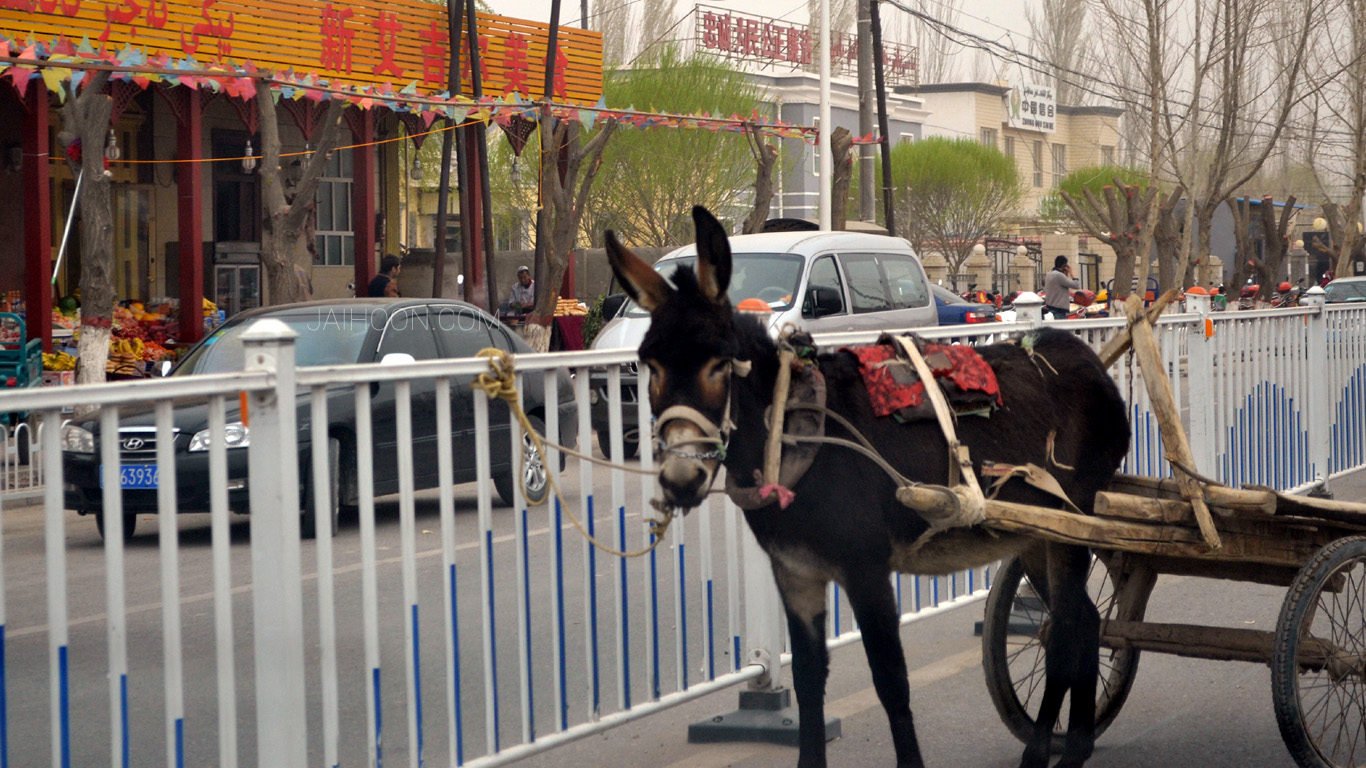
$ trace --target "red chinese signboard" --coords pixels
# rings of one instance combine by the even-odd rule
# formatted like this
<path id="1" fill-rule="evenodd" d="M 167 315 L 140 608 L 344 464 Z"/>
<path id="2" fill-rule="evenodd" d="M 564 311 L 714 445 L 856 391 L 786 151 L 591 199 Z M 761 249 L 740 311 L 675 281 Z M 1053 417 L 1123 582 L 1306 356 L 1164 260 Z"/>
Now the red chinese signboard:
<path id="1" fill-rule="evenodd" d="M 785 66 L 793 68 L 803 68 L 812 65 L 814 51 L 819 42 L 819 31 L 813 28 L 777 19 L 735 12 L 729 10 L 699 5 L 694 8 L 698 48 L 730 58 L 754 62 L 764 66 Z M 917 85 L 918 81 L 917 53 L 914 47 L 883 40 L 884 77 L 891 83 Z M 831 38 L 830 60 L 832 75 L 857 75 L 857 37 L 849 33 L 832 33 Z"/>

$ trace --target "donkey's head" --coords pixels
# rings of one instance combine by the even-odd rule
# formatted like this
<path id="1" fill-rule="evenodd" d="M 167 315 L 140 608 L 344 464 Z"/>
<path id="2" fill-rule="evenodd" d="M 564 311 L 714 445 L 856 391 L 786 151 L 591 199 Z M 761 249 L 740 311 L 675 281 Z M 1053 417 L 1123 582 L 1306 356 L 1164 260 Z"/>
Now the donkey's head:
<path id="1" fill-rule="evenodd" d="M 733 311 L 726 294 L 731 274 L 731 253 L 725 230 L 704 207 L 693 207 L 698 254 L 696 271 L 684 265 L 673 274 L 673 287 L 648 264 L 618 242 L 611 230 L 606 233 L 606 252 L 615 275 L 631 298 L 651 314 L 651 325 L 638 351 L 649 370 L 649 393 L 661 459 L 659 479 L 667 503 L 686 510 L 701 504 L 725 456 L 731 425 L 732 372 L 748 364 L 735 358 L 739 349 Z"/>

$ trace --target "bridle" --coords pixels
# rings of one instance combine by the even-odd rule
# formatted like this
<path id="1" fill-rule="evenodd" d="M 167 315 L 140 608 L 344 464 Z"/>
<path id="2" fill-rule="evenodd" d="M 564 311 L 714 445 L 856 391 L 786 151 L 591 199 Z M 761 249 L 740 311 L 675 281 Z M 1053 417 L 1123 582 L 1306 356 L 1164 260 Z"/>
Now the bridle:
<path id="1" fill-rule="evenodd" d="M 727 374 L 727 393 L 720 426 L 692 406 L 674 405 L 667 408 L 655 419 L 654 432 L 654 442 L 658 452 L 677 458 L 723 462 L 726 458 L 730 434 L 736 425 L 731 416 L 731 412 L 734 378 L 748 376 L 752 367 L 752 362 L 733 358 L 729 360 L 730 369 Z M 673 421 L 686 421 L 702 431 L 702 436 L 668 443 L 661 438 L 665 425 Z M 711 446 L 710 450 L 700 451 L 682 450 L 694 446 Z"/>

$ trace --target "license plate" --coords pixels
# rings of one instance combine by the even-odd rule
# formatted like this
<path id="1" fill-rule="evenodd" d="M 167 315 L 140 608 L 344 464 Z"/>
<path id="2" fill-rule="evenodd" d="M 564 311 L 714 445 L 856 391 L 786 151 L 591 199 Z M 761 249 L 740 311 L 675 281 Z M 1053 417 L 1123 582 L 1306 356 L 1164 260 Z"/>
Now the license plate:
<path id="1" fill-rule="evenodd" d="M 154 489 L 158 488 L 159 469 L 158 465 L 125 465 L 120 467 L 120 484 L 123 489 Z M 100 488 L 104 487 L 103 465 L 100 465 Z"/>

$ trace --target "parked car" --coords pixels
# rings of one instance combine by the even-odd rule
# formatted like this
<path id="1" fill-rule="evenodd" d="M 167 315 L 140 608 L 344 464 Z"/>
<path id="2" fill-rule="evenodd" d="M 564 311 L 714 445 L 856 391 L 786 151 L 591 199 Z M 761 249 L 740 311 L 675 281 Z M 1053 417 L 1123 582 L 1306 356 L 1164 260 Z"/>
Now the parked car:
<path id="1" fill-rule="evenodd" d="M 1331 280 L 1324 288 L 1327 303 L 1366 302 L 1366 277 L 1345 277 Z"/>
<path id="2" fill-rule="evenodd" d="M 349 299 L 345 301 L 321 301 L 265 308 L 239 314 L 197 345 L 168 373 L 172 377 L 238 371 L 244 368 L 243 333 L 255 319 L 274 318 L 296 331 L 295 354 L 297 366 L 329 365 L 470 357 L 490 346 L 518 354 L 533 351 L 503 324 L 471 304 L 447 300 Z M 137 513 L 157 512 L 156 433 L 152 405 L 120 410 L 120 455 L 125 533 L 132 534 Z M 209 512 L 207 403 L 199 402 L 176 407 L 174 414 L 177 505 L 178 512 Z M 98 416 L 67 424 L 62 432 L 65 505 L 83 515 L 92 514 L 104 535 Z M 328 454 L 331 475 L 333 532 L 340 507 L 358 504 L 354 387 L 335 387 L 328 397 Z M 373 384 L 371 408 L 375 495 L 398 492 L 396 403 L 393 383 Z M 417 380 L 411 386 L 414 482 L 417 489 L 433 488 L 438 483 L 435 380 Z M 450 388 L 455 482 L 476 481 L 472 376 L 457 377 Z M 247 451 L 251 436 L 234 400 L 228 407 L 228 507 L 239 513 L 249 512 Z M 509 459 L 510 415 L 505 403 L 490 404 L 492 477 L 499 496 L 509 505 L 513 498 L 513 468 Z M 311 498 L 311 401 L 303 390 L 296 404 L 303 527 L 305 536 L 315 536 L 317 522 Z M 529 504 L 543 503 L 548 492 L 547 472 L 526 440 L 522 474 Z M 559 373 L 560 442 L 573 446 L 577 422 L 571 382 Z M 543 374 L 527 373 L 522 403 L 534 426 L 543 430 L 545 412 Z"/>
<path id="3" fill-rule="evenodd" d="M 751 298 L 765 302 L 772 310 L 767 324 L 774 335 L 790 322 L 814 333 L 932 326 L 939 322 L 924 269 L 909 243 L 901 238 L 850 232 L 788 231 L 730 237 L 733 264 L 728 296 L 734 305 Z M 638 348 L 649 325 L 649 314 L 628 300 L 595 338 L 594 349 Z M 636 417 L 636 372 L 633 365 L 622 370 L 623 450 L 626 458 L 635 454 L 641 439 Z M 609 459 L 607 379 L 605 375 L 594 376 L 592 390 L 592 423 L 599 436 L 599 446 Z M 696 245 L 687 245 L 667 254 L 654 267 L 668 279 L 680 265 L 696 266 Z"/>
<path id="4" fill-rule="evenodd" d="M 939 325 L 973 324 L 998 321 L 997 308 L 991 304 L 970 301 L 939 285 L 931 285 L 930 290 L 936 305 Z"/>

